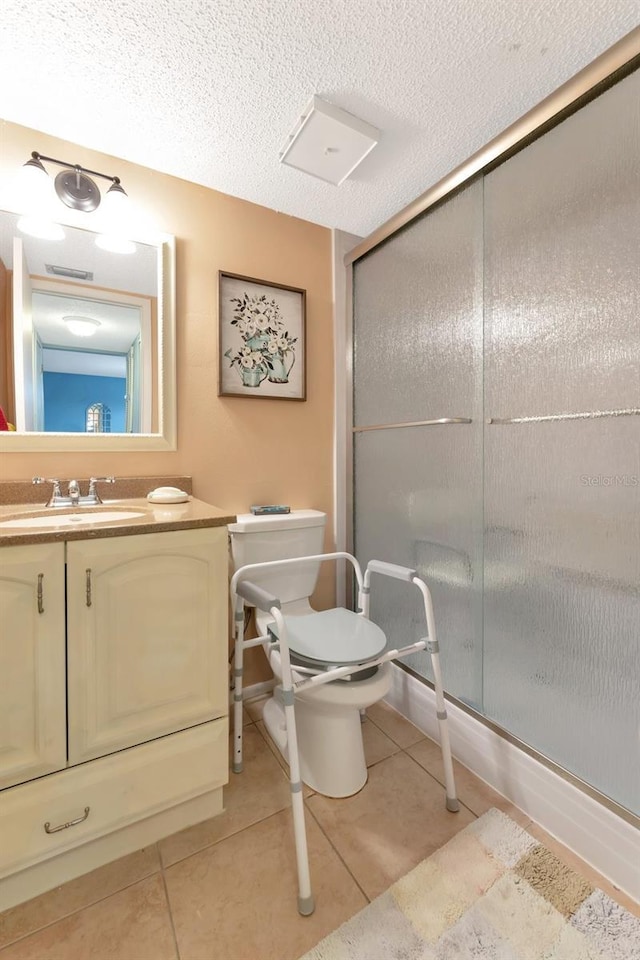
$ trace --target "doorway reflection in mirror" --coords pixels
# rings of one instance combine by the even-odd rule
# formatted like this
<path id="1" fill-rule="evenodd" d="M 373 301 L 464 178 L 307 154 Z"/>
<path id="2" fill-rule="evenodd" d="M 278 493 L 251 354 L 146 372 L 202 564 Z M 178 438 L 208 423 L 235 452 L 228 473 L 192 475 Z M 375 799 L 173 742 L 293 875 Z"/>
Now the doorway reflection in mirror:
<path id="1" fill-rule="evenodd" d="M 4 384 L 3 397 L 19 432 L 70 433 L 119 433 L 150 434 L 157 430 L 160 417 L 158 395 L 158 299 L 162 281 L 159 247 L 131 241 L 125 255 L 99 249 L 94 232 L 65 225 L 63 242 L 20 234 L 17 215 L 0 212 L 0 263 L 12 305 L 11 316 L 0 317 L 5 342 L 13 341 L 0 362 L 0 387 Z M 110 430 L 105 429 L 104 421 L 89 417 L 89 407 L 110 409 Z"/>

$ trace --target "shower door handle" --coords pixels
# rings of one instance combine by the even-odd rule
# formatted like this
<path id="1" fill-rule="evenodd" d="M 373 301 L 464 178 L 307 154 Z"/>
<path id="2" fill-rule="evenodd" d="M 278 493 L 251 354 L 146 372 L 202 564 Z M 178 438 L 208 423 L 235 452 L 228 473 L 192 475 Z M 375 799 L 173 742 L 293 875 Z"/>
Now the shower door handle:
<path id="1" fill-rule="evenodd" d="M 488 418 L 486 422 L 490 425 L 507 425 L 533 423 L 552 422 L 599 419 L 611 417 L 632 416 L 640 415 L 640 408 L 627 408 L 607 411 L 595 411 L 563 414 L 508 418 Z"/>
<path id="2" fill-rule="evenodd" d="M 453 417 L 454 418 L 444 418 L 386 424 L 372 425 L 352 428 L 354 433 L 390 429 L 413 427 L 458 424 L 470 424 L 473 422 L 471 418 Z"/>

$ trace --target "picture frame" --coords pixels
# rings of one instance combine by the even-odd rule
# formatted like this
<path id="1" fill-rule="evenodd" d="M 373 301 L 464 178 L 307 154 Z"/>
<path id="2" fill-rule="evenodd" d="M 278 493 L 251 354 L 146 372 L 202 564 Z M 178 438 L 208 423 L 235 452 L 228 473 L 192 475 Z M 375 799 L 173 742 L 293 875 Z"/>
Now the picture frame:
<path id="1" fill-rule="evenodd" d="M 242 397 L 306 401 L 306 290 L 299 288 L 235 274 L 224 271 L 218 271 L 219 343 L 218 397 Z"/>

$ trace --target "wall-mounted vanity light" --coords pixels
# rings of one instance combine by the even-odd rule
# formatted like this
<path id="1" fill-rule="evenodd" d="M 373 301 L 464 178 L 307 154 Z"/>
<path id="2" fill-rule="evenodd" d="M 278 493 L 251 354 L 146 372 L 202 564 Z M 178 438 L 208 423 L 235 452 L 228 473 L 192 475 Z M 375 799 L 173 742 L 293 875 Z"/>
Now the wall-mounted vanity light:
<path id="1" fill-rule="evenodd" d="M 128 197 L 118 177 L 105 174 L 74 164 L 43 155 L 37 151 L 33 151 L 30 158 L 21 169 L 17 186 L 21 198 L 23 209 L 30 212 L 20 218 L 17 225 L 20 231 L 43 240 L 60 240 L 64 238 L 64 232 L 52 210 L 51 203 L 54 199 L 49 174 L 44 164 L 53 164 L 63 168 L 55 177 L 54 183 L 55 193 L 65 206 L 84 213 L 91 213 L 101 206 L 103 225 L 99 226 L 96 244 L 113 253 L 132 253 L 136 246 L 122 234 L 127 227 L 128 207 Z M 94 177 L 109 181 L 110 185 L 102 198 Z"/>
<path id="2" fill-rule="evenodd" d="M 118 177 L 108 175 L 73 164 L 43 155 L 36 151 L 32 151 L 31 157 L 23 166 L 23 183 L 38 184 L 37 190 L 41 189 L 41 185 L 49 176 L 43 162 L 55 164 L 64 168 L 55 177 L 54 185 L 57 196 L 67 207 L 85 212 L 92 212 L 101 204 L 101 195 L 98 187 L 92 177 L 102 178 L 111 182 L 103 201 L 111 208 L 120 209 L 122 202 L 127 196 Z"/>

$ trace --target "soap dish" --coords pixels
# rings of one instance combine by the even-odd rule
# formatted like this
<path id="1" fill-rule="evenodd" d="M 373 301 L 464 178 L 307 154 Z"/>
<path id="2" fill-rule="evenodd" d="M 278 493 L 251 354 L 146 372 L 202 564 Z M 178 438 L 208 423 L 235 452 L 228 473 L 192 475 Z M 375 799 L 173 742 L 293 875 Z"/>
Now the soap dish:
<path id="1" fill-rule="evenodd" d="M 188 501 L 191 497 L 186 492 L 174 487 L 159 487 L 147 494 L 147 500 L 153 503 L 160 503 L 164 504 L 177 503 L 183 503 Z"/>

